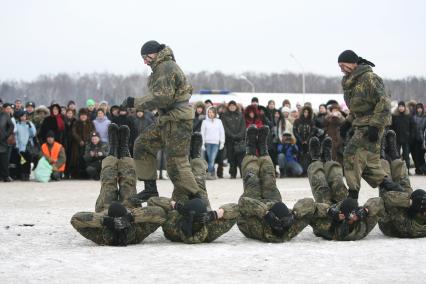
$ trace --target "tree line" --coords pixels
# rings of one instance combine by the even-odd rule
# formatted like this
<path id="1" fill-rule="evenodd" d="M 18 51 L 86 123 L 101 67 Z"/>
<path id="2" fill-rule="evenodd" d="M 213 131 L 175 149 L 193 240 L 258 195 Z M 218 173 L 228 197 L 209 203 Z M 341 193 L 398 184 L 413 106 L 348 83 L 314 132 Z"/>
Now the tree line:
<path id="1" fill-rule="evenodd" d="M 112 104 L 118 104 L 125 98 L 129 96 L 142 96 L 147 93 L 147 84 L 148 74 L 133 74 L 125 76 L 108 73 L 76 74 L 61 73 L 56 75 L 43 75 L 32 81 L 0 81 L 0 98 L 5 102 L 13 102 L 17 97 L 25 101 L 31 100 L 38 104 L 49 104 L 54 101 L 65 105 L 70 100 L 74 100 L 79 106 L 84 105 L 87 99 L 91 98 L 97 101 L 105 100 Z M 256 92 L 287 93 L 302 93 L 302 75 L 297 73 L 260 73 L 248 72 L 243 74 L 255 86 Z M 240 76 L 218 72 L 209 72 L 203 71 L 196 73 L 187 73 L 188 77 L 194 88 L 194 94 L 203 89 L 225 89 L 235 92 L 252 92 L 252 86 Z M 387 92 L 391 95 L 393 100 L 414 100 L 426 103 L 426 79 L 422 77 L 408 77 L 403 79 L 391 80 L 384 80 Z M 305 75 L 306 93 L 341 93 L 341 77 L 329 77 L 310 73 Z"/>

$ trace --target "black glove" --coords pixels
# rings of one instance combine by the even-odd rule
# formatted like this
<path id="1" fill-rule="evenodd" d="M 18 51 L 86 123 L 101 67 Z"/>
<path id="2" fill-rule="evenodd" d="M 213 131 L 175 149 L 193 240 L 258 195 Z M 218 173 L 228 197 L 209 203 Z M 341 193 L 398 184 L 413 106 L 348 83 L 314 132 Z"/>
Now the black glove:
<path id="1" fill-rule="evenodd" d="M 347 134 L 349 131 L 351 127 L 351 123 L 347 121 L 345 121 L 340 127 L 340 136 L 344 139 L 345 139 Z"/>
<path id="2" fill-rule="evenodd" d="M 130 96 L 126 98 L 121 105 L 122 107 L 129 108 L 133 108 L 134 106 L 134 99 L 135 101 L 134 97 L 130 97 Z"/>
<path id="3" fill-rule="evenodd" d="M 129 212 L 128 214 L 122 217 L 118 217 L 114 218 L 114 229 L 117 230 L 122 230 L 131 226 L 131 223 L 129 222 L 133 221 L 133 217 Z"/>
<path id="4" fill-rule="evenodd" d="M 340 210 L 334 207 L 330 207 L 328 211 L 327 210 L 327 215 L 331 217 L 334 221 L 339 222 L 340 222 L 339 213 L 340 215 Z"/>
<path id="5" fill-rule="evenodd" d="M 282 227 L 281 220 L 271 211 L 269 211 L 264 217 L 266 221 L 270 226 L 273 229 L 277 230 L 281 230 L 283 229 Z"/>
<path id="6" fill-rule="evenodd" d="M 411 208 L 415 210 L 417 212 L 422 212 L 426 211 L 426 194 L 422 195 L 424 196 L 420 196 L 418 195 L 414 197 L 412 197 L 412 203 Z"/>
<path id="7" fill-rule="evenodd" d="M 218 216 L 216 211 L 209 211 L 209 212 L 201 214 L 198 214 L 200 215 L 194 217 L 194 220 L 199 223 L 206 224 L 207 224 L 213 221 L 218 219 Z"/>
<path id="8" fill-rule="evenodd" d="M 359 219 L 365 219 L 368 215 L 368 211 L 364 208 L 359 208 L 359 209 L 355 211 L 355 215 L 357 215 Z"/>
<path id="9" fill-rule="evenodd" d="M 281 224 L 283 228 L 287 228 L 293 225 L 295 221 L 295 217 L 292 213 L 290 216 L 281 218 L 280 221 L 281 219 Z"/>
<path id="10" fill-rule="evenodd" d="M 26 123 L 30 129 L 32 128 L 31 123 L 29 122 Z"/>
<path id="11" fill-rule="evenodd" d="M 173 209 L 177 210 L 179 213 L 179 214 L 183 215 L 185 213 L 184 210 L 184 205 L 181 201 L 177 201 L 177 203 L 176 201 Z"/>
<path id="12" fill-rule="evenodd" d="M 368 129 L 368 138 L 370 142 L 377 142 L 379 137 L 379 129 L 377 127 L 373 126 L 369 126 Z"/>
<path id="13" fill-rule="evenodd" d="M 358 198 L 359 192 L 355 190 L 349 189 L 348 192 L 348 198 L 352 198 L 353 199 L 358 200 Z"/>

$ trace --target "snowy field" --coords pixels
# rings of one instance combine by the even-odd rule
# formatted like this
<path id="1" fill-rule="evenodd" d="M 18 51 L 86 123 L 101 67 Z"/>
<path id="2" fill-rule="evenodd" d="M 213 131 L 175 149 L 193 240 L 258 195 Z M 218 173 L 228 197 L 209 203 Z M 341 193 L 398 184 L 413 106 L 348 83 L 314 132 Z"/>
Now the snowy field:
<path id="1" fill-rule="evenodd" d="M 126 283 L 137 281 L 141 283 L 247 283 L 326 282 L 333 281 L 380 283 L 426 283 L 426 239 L 397 239 L 385 237 L 377 227 L 364 240 L 353 242 L 342 242 L 326 241 L 314 236 L 309 226 L 289 243 L 269 244 L 247 239 L 241 234 L 236 226 L 227 234 L 210 244 L 190 245 L 169 242 L 164 238 L 161 228 L 140 244 L 126 247 L 101 247 L 80 236 L 68 222 L 76 211 L 93 211 L 96 198 L 99 192 L 99 183 L 94 181 L 63 181 L 45 184 L 29 182 L 0 183 L 0 283 L 31 283 L 35 282 L 56 283 L 109 283 L 113 282 Z M 242 180 L 223 179 L 208 182 L 208 189 L 212 205 L 215 209 L 221 204 L 237 201 L 242 191 Z M 291 206 L 300 198 L 312 196 L 307 178 L 291 179 L 278 179 L 278 185 L 286 203 Z M 377 192 L 363 183 L 359 201 L 365 202 L 367 198 L 377 196 Z M 172 187 L 169 180 L 161 180 L 159 186 L 161 195 L 170 196 Z M 426 187 L 426 177 L 412 177 L 413 188 Z"/>

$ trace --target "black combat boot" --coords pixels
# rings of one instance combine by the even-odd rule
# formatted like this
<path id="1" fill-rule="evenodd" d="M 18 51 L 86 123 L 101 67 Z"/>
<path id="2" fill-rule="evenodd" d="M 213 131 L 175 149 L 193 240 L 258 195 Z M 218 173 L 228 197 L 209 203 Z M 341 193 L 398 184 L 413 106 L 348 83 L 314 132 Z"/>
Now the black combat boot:
<path id="1" fill-rule="evenodd" d="M 126 125 L 122 125 L 119 127 L 118 136 L 118 157 L 120 158 L 131 157 L 129 150 L 130 128 Z"/>
<path id="2" fill-rule="evenodd" d="M 191 139 L 190 154 L 190 159 L 201 158 L 202 145 L 203 139 L 202 141 L 202 136 L 200 132 L 194 132 L 192 135 Z"/>
<path id="3" fill-rule="evenodd" d="M 108 137 L 109 149 L 109 153 L 108 155 L 116 157 L 118 157 L 118 125 L 114 123 L 111 123 L 108 127 Z"/>
<path id="4" fill-rule="evenodd" d="M 349 189 L 348 192 L 348 198 L 351 198 L 355 200 L 359 200 L 358 199 L 359 192 L 355 190 L 351 189 Z"/>
<path id="5" fill-rule="evenodd" d="M 312 161 L 316 161 L 320 160 L 321 152 L 321 147 L 319 139 L 316 137 L 312 137 L 309 141 L 309 151 Z"/>
<path id="6" fill-rule="evenodd" d="M 246 132 L 246 154 L 249 155 L 256 155 L 257 140 L 258 130 L 255 126 L 249 126 Z"/>
<path id="7" fill-rule="evenodd" d="M 268 152 L 268 147 L 267 140 L 269 133 L 269 128 L 268 126 L 264 126 L 260 128 L 259 127 L 258 134 L 257 146 L 259 150 L 259 156 L 265 156 L 269 155 Z"/>
<path id="8" fill-rule="evenodd" d="M 397 146 L 396 137 L 396 133 L 392 130 L 388 130 L 386 136 L 386 147 L 385 152 L 391 160 L 392 161 L 400 158 L 400 155 Z"/>
<path id="9" fill-rule="evenodd" d="M 332 159 L 332 139 L 329 137 L 327 137 L 323 140 L 322 145 L 322 157 L 324 162 L 331 161 Z"/>
<path id="10" fill-rule="evenodd" d="M 383 180 L 381 184 L 379 186 L 380 191 L 393 191 L 402 192 L 404 191 L 400 184 L 396 183 L 397 182 L 392 181 L 392 179 L 386 176 Z"/>
<path id="11" fill-rule="evenodd" d="M 158 197 L 159 195 L 157 189 L 156 180 L 146 180 L 144 181 L 145 189 L 137 194 L 130 197 L 129 201 L 135 205 L 137 205 L 143 202 L 146 202 L 149 198 L 154 197 Z"/>

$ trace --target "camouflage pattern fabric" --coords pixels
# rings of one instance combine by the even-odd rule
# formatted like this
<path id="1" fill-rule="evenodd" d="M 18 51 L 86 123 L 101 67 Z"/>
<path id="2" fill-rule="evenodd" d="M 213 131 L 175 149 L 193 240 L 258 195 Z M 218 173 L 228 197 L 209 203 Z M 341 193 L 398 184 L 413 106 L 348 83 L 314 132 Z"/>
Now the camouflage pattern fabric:
<path id="1" fill-rule="evenodd" d="M 379 221 L 379 227 L 383 234 L 391 237 L 406 238 L 413 238 L 426 237 L 426 216 L 418 214 L 414 216 L 410 216 L 407 211 L 410 206 L 410 197 L 411 193 L 405 192 L 383 192 L 383 199 L 386 213 L 384 219 Z"/>
<path id="2" fill-rule="evenodd" d="M 405 192 L 380 192 L 380 196 L 383 198 L 385 209 L 385 217 L 379 220 L 379 227 L 383 234 L 391 237 L 408 238 L 426 237 L 426 217 L 418 214 L 415 216 L 410 216 L 407 211 L 410 206 L 410 196 L 413 191 L 410 182 L 405 162 L 399 158 L 390 163 L 386 160 L 381 160 L 383 168 L 388 176 L 392 178 L 393 181 L 399 183 L 403 188 Z"/>
<path id="3" fill-rule="evenodd" d="M 273 163 L 269 156 L 263 156 L 259 157 L 252 155 L 246 155 L 243 160 L 242 165 L 242 172 L 244 191 L 242 197 L 248 197 L 259 200 L 268 201 L 273 201 L 277 202 L 282 200 L 281 195 L 276 185 L 275 171 Z"/>
<path id="4" fill-rule="evenodd" d="M 342 241 L 353 241 L 362 239 L 368 235 L 370 231 L 374 228 L 380 218 L 383 218 L 384 214 L 384 209 L 383 200 L 379 197 L 371 198 L 363 205 L 368 209 L 368 216 L 364 219 L 349 225 L 346 221 L 341 222 L 336 222 L 326 214 L 330 206 L 326 204 L 317 204 L 317 211 L 310 224 L 312 226 L 314 234 L 319 237 L 329 240 Z M 341 202 L 331 206 L 336 207 L 339 209 Z"/>
<path id="5" fill-rule="evenodd" d="M 355 128 L 355 131 L 345 147 L 343 156 L 346 181 L 349 188 L 358 191 L 360 190 L 361 176 L 371 187 L 375 188 L 379 186 L 385 177 L 385 173 L 381 166 L 380 157 L 380 152 L 381 140 L 383 136 L 383 129 L 379 129 L 379 139 L 377 142 L 373 143 L 368 140 L 368 127 L 363 127 L 361 128 Z"/>
<path id="6" fill-rule="evenodd" d="M 371 187 L 377 187 L 383 179 L 384 173 L 380 165 L 380 145 L 383 135 L 384 127 L 391 125 L 390 101 L 390 97 L 385 91 L 382 79 L 373 72 L 371 67 L 367 65 L 359 65 L 351 74 L 343 77 L 342 81 L 342 85 L 344 93 L 344 99 L 350 111 L 347 119 L 355 129 L 355 133 L 349 141 L 344 150 L 344 167 L 348 185 L 350 189 L 359 191 L 361 177 L 365 179 Z M 378 141 L 373 143 L 368 140 L 367 134 L 368 126 L 373 126 L 379 128 L 379 137 Z"/>
<path id="7" fill-rule="evenodd" d="M 343 179 L 343 173 L 341 165 L 337 162 L 333 161 L 328 161 L 324 163 L 320 161 L 313 161 L 309 166 L 307 170 L 309 182 L 311 187 L 312 193 L 316 202 L 321 203 L 326 203 L 330 205 L 341 201 L 347 197 L 348 193 L 347 187 L 345 185 Z"/>
<path id="8" fill-rule="evenodd" d="M 125 207 L 132 207 L 131 203 L 127 202 L 129 197 L 137 193 L 136 188 L 136 176 L 134 163 L 132 158 L 127 157 L 122 159 L 118 159 L 113 156 L 108 156 L 102 160 L 101 181 L 101 189 L 95 205 L 95 212 L 101 212 L 107 209 L 113 201 L 121 201 Z"/>
<path id="9" fill-rule="evenodd" d="M 291 226 L 281 235 L 274 234 L 269 224 L 265 221 L 264 217 L 275 202 L 271 202 L 265 203 L 259 200 L 248 197 L 241 197 L 238 204 L 240 212 L 240 216 L 238 219 L 237 224 L 240 231 L 247 237 L 265 242 L 278 243 L 289 241 L 301 232 L 311 221 L 311 219 L 315 212 L 316 208 L 314 200 L 310 198 L 307 198 L 300 200 L 296 203 L 291 211 L 295 216 L 295 223 Z"/>
<path id="10" fill-rule="evenodd" d="M 167 219 L 162 226 L 165 237 L 171 241 L 176 242 L 183 242 L 188 244 L 205 243 L 211 242 L 228 232 L 236 222 L 239 215 L 238 204 L 226 204 L 219 207 L 225 210 L 224 217 L 220 219 L 211 222 L 205 225 L 194 225 L 194 229 L 195 233 L 191 236 L 188 237 L 184 235 L 180 228 L 182 217 L 177 211 L 172 209 L 170 203 L 172 199 L 164 197 L 153 197 L 148 200 L 148 206 L 158 206 L 164 209 L 167 213 Z"/>
<path id="11" fill-rule="evenodd" d="M 391 124 L 391 105 L 390 96 L 385 91 L 383 81 L 379 76 L 375 74 L 370 66 L 366 65 L 359 65 L 351 74 L 343 77 L 342 82 L 342 86 L 344 94 L 344 99 L 350 111 L 350 113 L 347 119 L 351 123 L 353 127 L 374 126 L 382 129 Z"/>
<path id="12" fill-rule="evenodd" d="M 134 222 L 132 222 L 127 234 L 127 244 L 137 244 L 141 242 L 152 233 L 166 221 L 166 213 L 161 207 L 149 206 L 144 208 L 135 208 L 130 210 L 134 218 Z M 87 212 L 80 212 L 75 214 L 71 219 L 71 225 L 84 237 L 100 245 L 112 245 L 113 237 L 112 232 L 107 228 L 102 225 L 103 217 L 107 215 L 106 211 L 101 213 Z"/>

